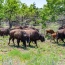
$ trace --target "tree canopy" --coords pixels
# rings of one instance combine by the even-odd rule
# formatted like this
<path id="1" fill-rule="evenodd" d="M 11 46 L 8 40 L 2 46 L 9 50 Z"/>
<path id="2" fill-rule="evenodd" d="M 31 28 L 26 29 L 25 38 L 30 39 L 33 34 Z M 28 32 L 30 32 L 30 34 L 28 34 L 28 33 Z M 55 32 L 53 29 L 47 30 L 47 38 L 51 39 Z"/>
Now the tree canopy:
<path id="1" fill-rule="evenodd" d="M 60 16 L 61 15 L 65 16 L 65 0 L 46 0 L 47 2 L 48 3 L 44 5 L 43 8 L 37 8 L 35 3 L 33 3 L 29 6 L 28 7 L 26 3 L 23 3 L 19 0 L 0 0 L 0 20 L 6 19 L 10 20 L 8 21 L 10 22 L 14 20 L 17 20 L 17 18 L 18 16 L 18 19 L 20 22 L 24 22 L 25 19 L 27 22 L 28 18 L 30 21 L 31 23 L 31 21 L 39 23 L 41 23 L 45 24 L 45 22 L 51 20 L 49 21 L 54 21 L 58 19 Z"/>

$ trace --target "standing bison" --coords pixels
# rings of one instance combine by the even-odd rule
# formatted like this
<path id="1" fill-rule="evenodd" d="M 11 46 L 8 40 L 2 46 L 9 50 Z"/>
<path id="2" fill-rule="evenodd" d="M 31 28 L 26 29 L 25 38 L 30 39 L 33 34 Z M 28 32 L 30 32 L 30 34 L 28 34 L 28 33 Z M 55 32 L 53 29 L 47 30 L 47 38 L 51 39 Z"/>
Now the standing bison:
<path id="1" fill-rule="evenodd" d="M 37 40 L 41 40 L 42 42 L 45 41 L 45 40 L 44 36 L 40 34 L 37 30 L 29 29 L 25 30 L 24 29 L 24 33 L 25 31 L 29 38 L 29 41 L 26 41 L 29 43 L 29 47 L 31 42 L 32 40 L 36 45 L 37 47 Z"/>
<path id="2" fill-rule="evenodd" d="M 50 34 L 54 33 L 54 30 L 50 29 L 46 30 L 46 35 L 49 33 Z"/>
<path id="3" fill-rule="evenodd" d="M 8 46 L 10 43 L 11 38 L 14 44 L 14 39 L 18 39 L 17 40 L 18 47 L 21 40 L 22 41 L 24 46 L 26 47 L 26 41 L 28 41 L 27 35 L 23 30 L 19 29 L 14 29 L 16 30 L 11 30 L 9 35 L 10 35 Z"/>
<path id="4" fill-rule="evenodd" d="M 63 42 L 65 46 L 64 38 L 65 40 L 65 29 L 61 29 L 57 31 L 57 42 L 58 44 L 58 39 L 61 39 Z"/>
<path id="5" fill-rule="evenodd" d="M 0 36 L 3 36 L 4 38 L 4 35 L 9 35 L 9 28 L 0 28 Z"/>

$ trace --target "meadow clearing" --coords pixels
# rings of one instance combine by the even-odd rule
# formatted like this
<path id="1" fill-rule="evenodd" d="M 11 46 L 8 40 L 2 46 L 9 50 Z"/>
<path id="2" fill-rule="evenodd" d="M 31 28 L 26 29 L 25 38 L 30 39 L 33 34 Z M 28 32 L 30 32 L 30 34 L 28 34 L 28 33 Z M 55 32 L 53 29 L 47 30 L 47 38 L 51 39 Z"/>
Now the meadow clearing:
<path id="1" fill-rule="evenodd" d="M 52 39 L 51 43 L 50 40 L 49 41 L 46 37 L 45 40 L 46 38 L 45 42 L 42 42 L 38 41 L 38 49 L 33 42 L 32 44 L 31 42 L 31 46 L 29 47 L 27 42 L 27 48 L 25 49 L 21 41 L 20 43 L 20 47 L 17 47 L 16 39 L 15 42 L 15 47 L 12 42 L 11 40 L 11 42 L 9 46 L 8 47 L 8 42 L 9 36 L 5 36 L 4 38 L 0 36 L 0 65 L 65 65 L 65 46 L 63 46 L 63 42 L 61 41 L 59 41 L 59 44 L 55 43 Z M 55 31 L 57 28 L 57 24 L 55 27 L 55 24 L 51 25 L 50 28 L 53 28 Z"/>

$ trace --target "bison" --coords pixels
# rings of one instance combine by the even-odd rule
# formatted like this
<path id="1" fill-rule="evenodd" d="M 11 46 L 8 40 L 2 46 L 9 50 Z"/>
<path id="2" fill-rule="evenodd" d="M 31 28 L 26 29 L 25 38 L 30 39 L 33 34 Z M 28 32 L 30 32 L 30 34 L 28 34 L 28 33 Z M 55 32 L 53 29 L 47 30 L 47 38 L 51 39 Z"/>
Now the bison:
<path id="1" fill-rule="evenodd" d="M 49 29 L 45 31 L 47 32 L 46 33 L 45 38 L 46 36 L 49 40 L 49 37 L 52 36 L 50 35 L 54 33 L 54 30 L 50 29 Z"/>
<path id="2" fill-rule="evenodd" d="M 57 42 L 58 44 L 58 39 L 61 39 L 63 42 L 65 46 L 64 37 L 65 39 L 65 29 L 61 29 L 57 31 Z"/>
<path id="3" fill-rule="evenodd" d="M 14 29 L 16 30 L 11 30 L 9 35 L 10 35 L 8 46 L 10 43 L 11 38 L 13 42 L 14 43 L 14 39 L 18 39 L 17 40 L 18 48 L 19 46 L 20 41 L 22 41 L 24 46 L 26 47 L 26 41 L 28 41 L 28 40 L 26 32 L 22 31 L 24 30 L 18 29 Z M 15 45 L 16 44 L 14 44 L 14 45 Z"/>
<path id="4" fill-rule="evenodd" d="M 42 42 L 46 40 L 45 39 L 44 36 L 40 34 L 37 30 L 29 29 L 23 31 L 27 33 L 25 34 L 27 34 L 29 38 L 28 37 L 29 40 L 28 42 L 29 44 L 30 47 L 30 42 L 33 41 L 36 45 L 37 47 L 37 40 L 41 40 Z"/>
<path id="5" fill-rule="evenodd" d="M 48 30 L 46 30 L 46 34 L 50 33 L 50 34 L 54 33 L 54 30 L 50 29 Z"/>
<path id="6" fill-rule="evenodd" d="M 57 36 L 57 33 L 56 32 L 52 34 L 51 33 L 51 37 L 54 41 L 54 43 Z"/>
<path id="7" fill-rule="evenodd" d="M 0 28 L 0 35 L 4 37 L 4 35 L 9 35 L 9 28 Z"/>

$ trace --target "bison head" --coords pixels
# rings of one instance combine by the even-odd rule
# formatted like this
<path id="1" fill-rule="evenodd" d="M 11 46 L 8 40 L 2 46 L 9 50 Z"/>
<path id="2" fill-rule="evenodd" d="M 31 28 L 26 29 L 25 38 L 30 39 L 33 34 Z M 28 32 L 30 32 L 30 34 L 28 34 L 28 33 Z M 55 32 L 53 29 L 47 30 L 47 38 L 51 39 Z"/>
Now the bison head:
<path id="1" fill-rule="evenodd" d="M 44 35 L 40 34 L 39 40 L 40 38 L 41 42 L 45 41 Z"/>

